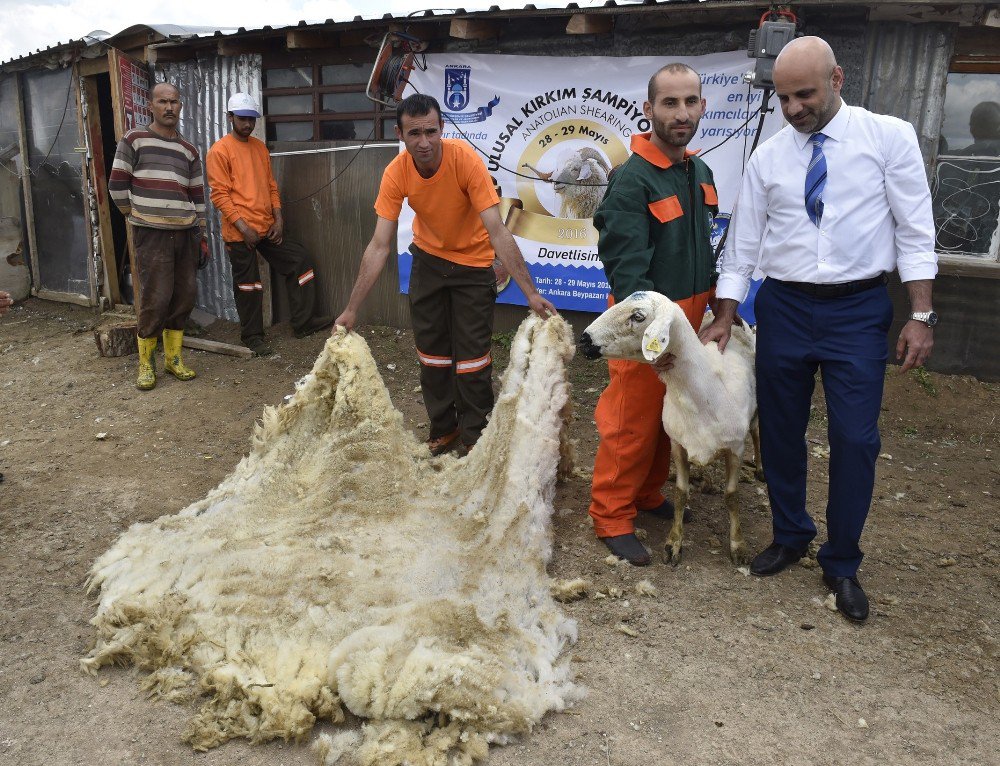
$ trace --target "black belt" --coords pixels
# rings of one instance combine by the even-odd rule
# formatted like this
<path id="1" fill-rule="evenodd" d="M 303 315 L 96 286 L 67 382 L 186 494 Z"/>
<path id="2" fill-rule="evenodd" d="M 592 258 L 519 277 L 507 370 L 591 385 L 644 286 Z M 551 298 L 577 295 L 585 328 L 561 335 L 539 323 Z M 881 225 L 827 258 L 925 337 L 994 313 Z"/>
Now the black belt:
<path id="1" fill-rule="evenodd" d="M 886 273 L 882 273 L 877 276 L 869 279 L 841 283 L 823 284 L 785 281 L 774 279 L 777 283 L 814 297 L 823 298 L 835 298 L 848 296 L 887 284 L 888 280 Z"/>

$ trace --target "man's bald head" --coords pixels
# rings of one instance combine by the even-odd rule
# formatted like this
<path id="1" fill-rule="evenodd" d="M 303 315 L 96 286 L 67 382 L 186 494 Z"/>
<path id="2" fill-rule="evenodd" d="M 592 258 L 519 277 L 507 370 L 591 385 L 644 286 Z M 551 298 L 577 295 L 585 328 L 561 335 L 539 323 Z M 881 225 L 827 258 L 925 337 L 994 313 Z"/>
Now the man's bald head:
<path id="1" fill-rule="evenodd" d="M 775 60 L 774 69 L 775 77 L 782 70 L 787 68 L 801 71 L 810 68 L 822 73 L 826 77 L 830 76 L 838 65 L 833 51 L 829 44 L 821 38 L 814 36 L 807 36 L 792 40 L 781 50 Z"/>
<path id="2" fill-rule="evenodd" d="M 171 92 L 177 96 L 181 95 L 179 89 L 171 83 L 167 82 L 156 82 L 153 86 L 150 92 L 151 98 L 155 98 L 158 92 L 162 91 L 166 94 Z"/>
<path id="3" fill-rule="evenodd" d="M 773 73 L 775 88 L 784 116 L 794 129 L 800 132 L 812 133 L 818 131 L 829 122 L 840 108 L 840 93 L 844 80 L 843 70 L 839 67 L 832 49 L 827 42 L 818 37 L 811 36 L 794 39 L 782 49 L 775 61 Z"/>

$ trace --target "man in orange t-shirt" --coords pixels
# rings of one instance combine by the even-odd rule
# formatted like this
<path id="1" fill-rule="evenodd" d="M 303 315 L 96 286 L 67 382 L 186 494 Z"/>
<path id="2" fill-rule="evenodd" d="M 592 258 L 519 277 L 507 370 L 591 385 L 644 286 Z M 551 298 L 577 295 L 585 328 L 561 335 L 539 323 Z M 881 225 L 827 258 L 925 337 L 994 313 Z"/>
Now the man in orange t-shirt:
<path id="1" fill-rule="evenodd" d="M 256 257 L 258 252 L 285 281 L 289 301 L 292 327 L 296 337 L 304 337 L 330 325 L 333 317 L 313 315 L 315 300 L 315 274 L 311 258 L 302 245 L 285 237 L 281 201 L 271 168 L 269 154 L 265 144 L 251 135 L 260 113 L 256 103 L 249 94 L 237 93 L 230 98 L 227 106 L 231 132 L 213 145 L 208 152 L 206 163 L 212 202 L 221 213 L 223 238 L 232 267 L 235 302 L 240 319 L 242 342 L 258 356 L 267 356 L 273 352 L 264 339 L 262 287 Z"/>
<path id="2" fill-rule="evenodd" d="M 479 438 L 494 403 L 491 375 L 491 347 L 496 284 L 493 262 L 497 257 L 527 298 L 529 307 L 543 318 L 557 313 L 554 306 L 538 293 L 515 240 L 499 217 L 499 200 L 485 166 L 473 149 L 461 141 L 442 138 L 443 121 L 437 100 L 417 93 L 398 104 L 396 134 L 406 147 L 385 169 L 375 207 L 377 219 L 374 235 L 365 250 L 349 302 L 335 324 L 353 329 L 359 309 L 394 251 L 398 218 L 405 198 L 415 213 L 409 296 L 414 337 L 421 366 L 421 389 L 430 420 L 428 446 L 432 454 L 440 454 L 454 446 L 469 450 Z"/>

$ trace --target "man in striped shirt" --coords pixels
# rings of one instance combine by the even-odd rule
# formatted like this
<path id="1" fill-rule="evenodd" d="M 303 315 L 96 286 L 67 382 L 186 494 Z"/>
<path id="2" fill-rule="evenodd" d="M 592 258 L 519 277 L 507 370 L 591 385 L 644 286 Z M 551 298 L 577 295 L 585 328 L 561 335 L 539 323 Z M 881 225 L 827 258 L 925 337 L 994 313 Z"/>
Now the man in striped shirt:
<path id="1" fill-rule="evenodd" d="M 198 150 L 178 134 L 177 126 L 182 106 L 178 89 L 170 83 L 155 84 L 150 94 L 150 109 L 154 120 L 149 125 L 128 131 L 118 145 L 109 182 L 109 192 L 116 205 L 131 225 L 139 291 L 138 333 L 139 363 L 137 386 L 140 390 L 151 390 L 156 383 L 154 356 L 158 338 L 162 331 L 166 370 L 180 380 L 191 380 L 196 373 L 184 365 L 181 356 L 184 325 L 195 304 L 197 286 L 196 273 L 202 252 L 208 254 L 205 239 L 205 199 L 201 160 Z"/>

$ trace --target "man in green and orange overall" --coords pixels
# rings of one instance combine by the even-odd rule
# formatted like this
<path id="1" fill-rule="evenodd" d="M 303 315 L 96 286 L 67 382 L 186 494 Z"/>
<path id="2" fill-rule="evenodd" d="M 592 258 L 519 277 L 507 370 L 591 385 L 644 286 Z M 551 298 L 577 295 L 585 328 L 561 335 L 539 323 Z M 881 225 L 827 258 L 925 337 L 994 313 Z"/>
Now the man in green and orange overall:
<path id="1" fill-rule="evenodd" d="M 598 253 L 608 277 L 613 301 L 620 301 L 635 292 L 646 290 L 660 292 L 680 305 L 696 330 L 714 294 L 715 264 L 710 241 L 710 227 L 718 205 L 712 172 L 704 162 L 686 150 L 706 107 L 699 74 L 685 64 L 674 63 L 661 68 L 650 78 L 644 112 L 652 125 L 651 133 L 632 136 L 632 155 L 613 175 L 593 222 L 599 233 Z M 635 517 L 645 512 L 672 517 L 673 506 L 660 492 L 670 472 L 670 442 L 661 424 L 665 387 L 657 375 L 657 368 L 668 369 L 672 361 L 668 355 L 652 365 L 626 360 L 609 360 L 610 382 L 600 398 L 594 415 L 600 437 L 594 468 L 590 512 L 597 535 L 615 555 L 637 566 L 649 565 L 652 557 L 635 535 Z"/>

